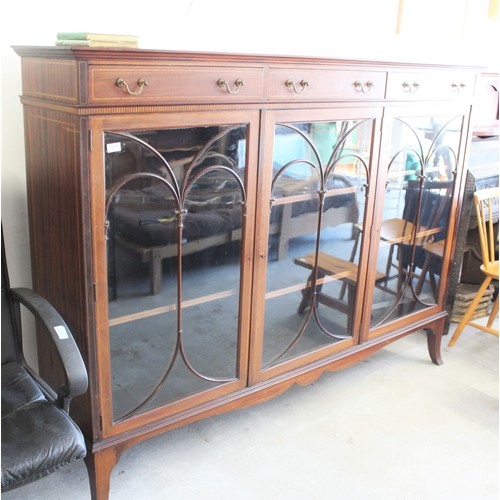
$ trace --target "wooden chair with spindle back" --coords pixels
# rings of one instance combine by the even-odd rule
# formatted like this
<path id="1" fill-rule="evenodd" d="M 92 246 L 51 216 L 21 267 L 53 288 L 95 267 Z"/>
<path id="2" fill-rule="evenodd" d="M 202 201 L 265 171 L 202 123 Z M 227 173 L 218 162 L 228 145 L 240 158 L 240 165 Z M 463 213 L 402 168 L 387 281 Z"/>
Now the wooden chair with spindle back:
<path id="1" fill-rule="evenodd" d="M 477 215 L 479 235 L 483 262 L 480 268 L 485 277 L 483 282 L 456 329 L 448 345 L 453 346 L 467 325 L 494 335 L 499 336 L 499 330 L 492 328 L 493 322 L 499 310 L 499 300 L 497 296 L 488 319 L 486 326 L 471 321 L 472 317 L 477 306 L 481 300 L 485 292 L 493 279 L 499 280 L 498 237 L 495 233 L 494 226 L 494 215 L 495 199 L 497 207 L 499 198 L 500 188 L 498 187 L 480 190 L 475 193 L 474 200 Z"/>

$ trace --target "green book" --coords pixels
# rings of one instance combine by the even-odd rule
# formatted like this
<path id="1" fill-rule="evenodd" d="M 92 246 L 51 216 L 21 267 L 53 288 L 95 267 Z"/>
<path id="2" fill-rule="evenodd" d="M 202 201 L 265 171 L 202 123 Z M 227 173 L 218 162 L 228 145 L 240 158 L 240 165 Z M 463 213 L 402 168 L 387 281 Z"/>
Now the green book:
<path id="1" fill-rule="evenodd" d="M 137 42 L 137 36 L 133 35 L 109 34 L 94 33 L 84 32 L 60 32 L 56 34 L 58 40 L 78 40 L 97 41 L 114 42 Z"/>

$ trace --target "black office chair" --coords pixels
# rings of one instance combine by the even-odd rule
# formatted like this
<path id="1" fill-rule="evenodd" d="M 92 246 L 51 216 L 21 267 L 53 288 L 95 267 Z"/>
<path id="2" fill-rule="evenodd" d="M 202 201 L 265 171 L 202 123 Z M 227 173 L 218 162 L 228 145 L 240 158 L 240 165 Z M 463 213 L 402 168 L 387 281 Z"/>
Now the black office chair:
<path id="1" fill-rule="evenodd" d="M 13 489 L 45 476 L 63 465 L 86 456 L 85 441 L 80 430 L 68 414 L 71 398 L 85 392 L 88 384 L 86 369 L 79 351 L 67 326 L 59 314 L 46 300 L 30 289 L 24 288 L 11 289 L 7 271 L 2 230 L 1 355 L 1 492 Z M 47 334 L 57 348 L 65 373 L 65 381 L 55 392 L 28 366 L 24 357 L 21 333 L 20 303 L 32 312 L 37 320 L 37 335 Z"/>

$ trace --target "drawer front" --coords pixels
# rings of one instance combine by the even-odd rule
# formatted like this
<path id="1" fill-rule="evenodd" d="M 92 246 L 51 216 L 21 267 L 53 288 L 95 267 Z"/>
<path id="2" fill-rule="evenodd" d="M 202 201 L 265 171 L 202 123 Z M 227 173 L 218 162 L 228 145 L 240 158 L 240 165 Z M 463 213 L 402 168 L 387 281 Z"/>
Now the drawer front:
<path id="1" fill-rule="evenodd" d="M 89 71 L 90 84 L 89 97 L 89 102 L 93 104 L 157 104 L 166 103 L 217 102 L 221 101 L 230 102 L 258 101 L 262 98 L 263 80 L 263 70 L 259 68 L 237 67 L 233 68 L 223 67 L 197 67 L 193 68 L 183 67 L 131 66 L 121 66 L 92 66 Z"/>
<path id="2" fill-rule="evenodd" d="M 469 99 L 473 97 L 475 84 L 475 75 L 471 74 L 456 72 L 450 72 L 446 71 L 441 73 L 395 72 L 389 74 L 387 89 L 387 99 L 393 99 L 414 100 L 429 99 L 433 100 L 438 99 Z"/>
<path id="3" fill-rule="evenodd" d="M 269 83 L 269 100 L 335 100 L 339 99 L 348 100 L 383 99 L 385 94 L 386 80 L 386 71 L 327 70 L 304 68 L 282 68 L 270 70 Z"/>

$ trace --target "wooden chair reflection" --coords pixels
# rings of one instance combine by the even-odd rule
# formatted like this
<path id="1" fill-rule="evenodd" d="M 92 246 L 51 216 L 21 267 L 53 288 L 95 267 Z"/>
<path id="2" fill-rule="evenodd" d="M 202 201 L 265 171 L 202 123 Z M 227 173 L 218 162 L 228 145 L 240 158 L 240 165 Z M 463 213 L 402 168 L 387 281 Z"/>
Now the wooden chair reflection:
<path id="1" fill-rule="evenodd" d="M 315 294 L 316 296 L 316 302 L 338 310 L 347 314 L 347 331 L 352 332 L 355 298 L 358 273 L 358 266 L 354 263 L 323 252 L 319 252 L 317 262 L 316 289 L 313 288 L 316 262 L 314 253 L 303 257 L 295 258 L 294 263 L 311 271 L 306 288 L 302 291 L 303 297 L 298 309 L 300 315 L 311 305 Z M 347 302 L 342 301 L 344 292 L 342 290 L 339 299 L 327 294 L 322 291 L 324 284 L 329 281 L 329 277 L 342 281 L 343 285 L 347 287 Z M 385 279 L 384 273 L 377 272 L 375 281 L 379 282 Z"/>
<path id="2" fill-rule="evenodd" d="M 486 326 L 471 321 L 472 316 L 484 293 L 493 279 L 499 280 L 498 240 L 494 230 L 494 204 L 498 207 L 498 203 L 500 188 L 496 187 L 482 190 L 476 192 L 474 198 L 475 207 L 477 216 L 480 241 L 483 262 L 480 268 L 485 277 L 483 282 L 456 329 L 448 345 L 453 346 L 467 325 L 494 335 L 499 337 L 499 330 L 492 328 L 493 322 L 499 310 L 499 298 L 497 297 L 490 313 Z"/>
<path id="3" fill-rule="evenodd" d="M 399 284 L 406 273 L 411 273 L 411 276 L 418 279 L 415 291 L 416 295 L 419 296 L 426 281 L 430 283 L 434 298 L 437 301 L 438 285 L 436 278 L 441 272 L 441 266 L 444 250 L 444 240 L 448 226 L 448 216 L 451 205 L 453 189 L 453 183 L 449 181 L 429 181 L 424 184 L 423 189 L 420 216 L 420 223 L 415 234 L 415 240 L 411 242 L 415 248 L 412 261 L 408 262 L 403 256 L 399 263 Z M 404 242 L 399 245 L 403 253 L 408 243 Z M 416 271 L 417 268 L 421 269 L 420 274 Z"/>
<path id="4" fill-rule="evenodd" d="M 422 245 L 422 248 L 425 253 L 425 259 L 420 276 L 419 277 L 417 285 L 415 289 L 415 294 L 419 296 L 426 281 L 427 275 L 429 275 L 429 280 L 434 297 L 437 299 L 438 289 L 438 284 L 436 280 L 436 273 L 434 267 L 438 267 L 439 268 L 443 258 L 444 252 L 444 246 L 445 240 L 426 242 Z"/>
<path id="5" fill-rule="evenodd" d="M 425 275 L 431 272 L 431 254 L 434 250 L 434 257 L 442 255 L 443 243 L 440 243 L 446 234 L 448 213 L 450 208 L 453 183 L 449 181 L 426 181 L 422 187 L 419 181 L 409 181 L 406 187 L 405 206 L 401 218 L 392 218 L 383 221 L 380 230 L 380 241 L 390 246 L 385 269 L 386 283 L 391 279 L 398 277 L 398 291 L 408 273 L 414 276 L 416 267 L 426 271 L 420 274 L 419 279 L 424 273 L 424 277 L 419 284 L 419 294 L 424 283 Z M 356 232 L 356 239 L 350 260 L 354 261 L 363 227 L 359 224 L 355 226 Z M 438 292 L 434 272 L 430 280 L 435 294 Z M 397 269 L 397 274 L 391 277 L 390 273 L 392 268 Z M 419 225 L 415 226 L 417 211 L 419 215 Z M 396 259 L 393 258 L 397 248 Z"/>

